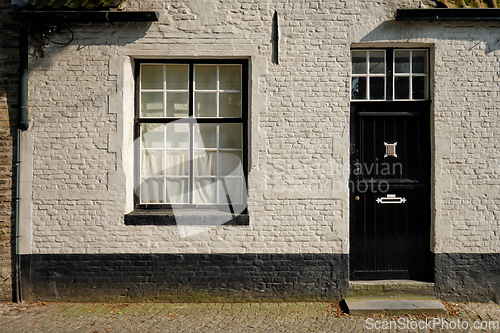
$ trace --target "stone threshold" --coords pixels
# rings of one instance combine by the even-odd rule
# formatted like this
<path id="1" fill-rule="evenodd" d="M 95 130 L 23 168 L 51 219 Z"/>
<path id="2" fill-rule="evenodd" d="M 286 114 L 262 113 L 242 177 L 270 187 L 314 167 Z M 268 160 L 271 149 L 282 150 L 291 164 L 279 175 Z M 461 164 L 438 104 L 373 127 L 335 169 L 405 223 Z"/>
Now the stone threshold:
<path id="1" fill-rule="evenodd" d="M 377 280 L 375 281 L 350 281 L 349 286 L 349 291 L 343 301 L 344 311 L 349 314 L 366 316 L 369 315 L 402 315 L 409 314 L 413 315 L 432 314 L 447 314 L 447 311 L 443 304 L 434 296 L 434 283 L 406 280 Z"/>

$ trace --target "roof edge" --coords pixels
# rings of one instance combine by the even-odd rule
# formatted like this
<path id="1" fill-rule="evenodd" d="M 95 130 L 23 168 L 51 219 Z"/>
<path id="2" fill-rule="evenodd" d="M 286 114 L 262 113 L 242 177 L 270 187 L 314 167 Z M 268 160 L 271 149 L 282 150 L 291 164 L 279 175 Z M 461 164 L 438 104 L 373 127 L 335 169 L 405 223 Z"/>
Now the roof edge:
<path id="1" fill-rule="evenodd" d="M 28 10 L 37 9 L 41 10 L 76 9 L 81 9 L 79 10 L 88 9 L 92 10 L 97 9 L 115 8 L 122 9 L 126 6 L 129 0 L 11 0 L 11 3 L 19 8 L 28 9 Z"/>
<path id="2" fill-rule="evenodd" d="M 465 20 L 470 21 L 492 21 L 496 20 L 500 21 L 500 8 L 438 8 L 434 9 L 398 9 L 396 12 L 396 20 L 399 21 L 461 21 Z"/>
<path id="3" fill-rule="evenodd" d="M 42 23 L 47 24 L 59 23 L 78 22 L 84 23 L 95 22 L 151 22 L 158 21 L 159 17 L 159 12 L 155 11 L 90 11 L 86 10 L 64 11 L 42 11 L 38 10 L 34 11 L 23 10 L 9 12 L 12 18 L 26 22 L 38 24 Z"/>

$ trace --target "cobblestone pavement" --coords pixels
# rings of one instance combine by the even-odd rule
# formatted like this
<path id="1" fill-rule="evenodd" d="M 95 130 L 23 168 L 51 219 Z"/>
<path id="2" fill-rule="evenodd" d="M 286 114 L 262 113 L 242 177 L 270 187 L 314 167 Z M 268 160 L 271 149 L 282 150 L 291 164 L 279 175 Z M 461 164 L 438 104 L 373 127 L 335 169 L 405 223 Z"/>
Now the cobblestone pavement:
<path id="1" fill-rule="evenodd" d="M 44 303 L 19 303 L 0 303 L 0 332 L 182 332 L 342 332 L 500 332 L 500 306 L 493 303 L 445 303 L 450 315 L 438 316 L 379 316 L 369 317 L 351 316 L 344 314 L 336 303 L 317 302 L 289 303 Z"/>

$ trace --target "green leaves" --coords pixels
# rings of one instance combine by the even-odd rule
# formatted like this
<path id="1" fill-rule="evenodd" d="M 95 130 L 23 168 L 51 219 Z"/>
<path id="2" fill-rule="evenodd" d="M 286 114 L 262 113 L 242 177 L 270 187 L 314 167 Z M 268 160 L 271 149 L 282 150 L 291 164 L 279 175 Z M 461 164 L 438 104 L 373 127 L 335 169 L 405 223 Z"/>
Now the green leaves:
<path id="1" fill-rule="evenodd" d="M 441 2 L 445 4 L 450 8 L 498 8 L 500 5 L 500 0 L 442 0 Z"/>

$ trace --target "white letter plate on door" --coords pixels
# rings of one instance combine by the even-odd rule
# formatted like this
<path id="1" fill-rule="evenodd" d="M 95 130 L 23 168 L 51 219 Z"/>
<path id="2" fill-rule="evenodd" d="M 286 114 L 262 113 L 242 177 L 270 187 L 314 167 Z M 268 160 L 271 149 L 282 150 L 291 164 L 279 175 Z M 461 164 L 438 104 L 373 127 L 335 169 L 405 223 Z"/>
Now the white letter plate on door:
<path id="1" fill-rule="evenodd" d="M 376 199 L 376 202 L 380 204 L 397 204 L 404 203 L 406 202 L 406 198 L 402 197 L 396 197 L 396 195 L 394 194 L 387 194 L 387 197 L 381 197 Z"/>

